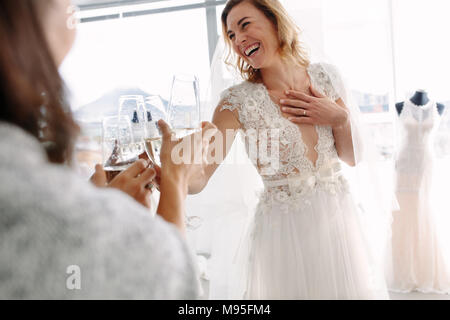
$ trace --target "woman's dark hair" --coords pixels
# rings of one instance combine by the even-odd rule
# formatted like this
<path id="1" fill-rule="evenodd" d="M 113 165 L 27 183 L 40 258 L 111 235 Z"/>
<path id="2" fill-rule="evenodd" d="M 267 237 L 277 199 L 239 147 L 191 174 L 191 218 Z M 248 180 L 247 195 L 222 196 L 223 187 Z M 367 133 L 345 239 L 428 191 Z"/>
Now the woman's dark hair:
<path id="1" fill-rule="evenodd" d="M 74 142 L 79 130 L 72 117 L 67 106 L 64 102 L 64 86 L 55 61 L 51 54 L 39 16 L 46 12 L 52 4 L 53 0 L 0 0 L 0 7 L 0 120 L 17 125 L 49 146 L 46 150 L 50 161 L 54 163 L 63 163 L 71 159 Z"/>

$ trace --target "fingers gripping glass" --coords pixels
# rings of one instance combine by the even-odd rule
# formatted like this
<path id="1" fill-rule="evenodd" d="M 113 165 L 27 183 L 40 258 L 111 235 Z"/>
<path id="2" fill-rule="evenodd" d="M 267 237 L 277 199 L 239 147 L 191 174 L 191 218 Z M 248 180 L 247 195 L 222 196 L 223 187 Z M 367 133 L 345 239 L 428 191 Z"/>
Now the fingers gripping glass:
<path id="1" fill-rule="evenodd" d="M 146 129 L 148 122 L 149 115 L 146 108 L 144 97 L 141 95 L 125 95 L 120 97 L 119 102 L 119 109 L 118 113 L 119 117 L 128 117 L 131 121 L 131 127 L 133 138 L 135 142 L 134 147 L 135 145 L 135 153 L 137 158 L 145 158 L 146 152 Z M 147 190 L 148 189 L 153 191 L 155 186 L 152 183 L 147 186 Z M 151 165 L 152 167 L 154 162 L 152 159 Z"/>

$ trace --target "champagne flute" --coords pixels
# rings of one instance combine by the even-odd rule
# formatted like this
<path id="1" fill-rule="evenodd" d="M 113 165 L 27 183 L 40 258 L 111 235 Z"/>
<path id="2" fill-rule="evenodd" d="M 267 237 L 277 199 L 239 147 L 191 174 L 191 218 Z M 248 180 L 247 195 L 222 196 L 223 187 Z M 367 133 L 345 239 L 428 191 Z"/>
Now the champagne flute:
<path id="1" fill-rule="evenodd" d="M 144 145 L 147 156 L 151 163 L 152 168 L 155 164 L 161 167 L 160 157 L 160 153 L 162 145 L 162 137 L 157 122 L 161 119 L 166 120 L 167 118 L 163 102 L 159 96 L 150 96 L 145 99 L 145 113 L 146 121 L 144 121 Z M 151 196 L 152 208 L 152 214 L 155 215 L 159 196 L 160 187 L 155 179 L 148 187 L 152 192 Z M 155 191 L 153 187 L 157 187 Z"/>
<path id="2" fill-rule="evenodd" d="M 159 129 L 158 125 L 158 121 L 162 119 L 167 122 L 167 115 L 164 108 L 163 102 L 159 96 L 150 96 L 145 99 L 146 112 L 147 118 L 145 125 L 144 138 L 146 151 L 149 158 L 154 164 L 161 166 L 160 158 L 160 154 L 162 143 L 162 136 Z"/>
<path id="3" fill-rule="evenodd" d="M 170 100 L 168 109 L 169 119 L 169 123 L 177 138 L 182 138 L 192 134 L 200 130 L 200 107 L 199 84 L 197 77 L 192 75 L 175 75 L 173 79 Z M 201 217 L 186 214 L 186 224 L 189 230 L 196 230 L 201 226 L 203 221 Z"/>
<path id="4" fill-rule="evenodd" d="M 131 125 L 131 121 L 128 116 L 115 116 L 104 118 L 102 122 L 102 156 L 104 169 L 107 175 L 108 184 L 116 176 L 126 169 L 138 159 L 138 157 L 135 152 L 135 145 Z"/>
<path id="5" fill-rule="evenodd" d="M 144 142 L 145 123 L 147 122 L 147 119 L 143 95 L 124 95 L 119 98 L 119 109 L 118 113 L 119 117 L 124 116 L 128 117 L 131 121 L 131 128 L 134 141 L 134 152 L 139 156 L 145 153 Z"/>
<path id="6" fill-rule="evenodd" d="M 158 121 L 161 119 L 167 121 L 168 116 L 167 113 L 166 108 L 160 96 L 156 95 L 152 95 L 145 98 L 145 106 L 147 113 L 147 118 L 152 118 L 150 119 L 154 121 Z"/>
<path id="7" fill-rule="evenodd" d="M 200 107 L 199 84 L 197 77 L 192 75 L 175 75 L 173 79 L 171 93 L 168 110 L 169 118 L 169 122 L 178 139 L 198 131 L 200 127 Z"/>

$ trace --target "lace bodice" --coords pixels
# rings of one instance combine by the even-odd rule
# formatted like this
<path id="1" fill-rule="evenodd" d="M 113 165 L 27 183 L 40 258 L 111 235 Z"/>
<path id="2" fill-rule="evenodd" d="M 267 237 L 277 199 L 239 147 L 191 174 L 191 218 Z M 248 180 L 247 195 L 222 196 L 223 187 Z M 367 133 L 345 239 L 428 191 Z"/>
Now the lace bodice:
<path id="1" fill-rule="evenodd" d="M 273 102 L 266 87 L 261 83 L 251 83 L 247 81 L 228 89 L 222 93 L 222 110 L 230 110 L 236 114 L 246 137 L 245 143 L 248 155 L 256 167 L 266 186 L 266 191 L 273 189 L 287 193 L 285 194 L 278 192 L 281 201 L 292 194 L 292 186 L 286 191 L 285 186 L 290 183 L 279 183 L 278 181 L 297 176 L 305 177 L 303 186 L 298 191 L 303 194 L 307 185 L 314 188 L 325 171 L 334 171 L 339 162 L 331 126 L 315 126 L 318 138 L 317 144 L 314 149 L 317 153 L 317 160 L 315 164 L 306 156 L 308 150 L 299 127 L 283 116 L 279 106 Z M 339 75 L 333 66 L 325 64 L 311 64 L 307 70 L 313 86 L 332 100 L 337 100 L 341 96 L 339 85 Z M 314 176 L 318 179 L 310 179 Z M 309 183 L 305 182 L 309 179 Z"/>

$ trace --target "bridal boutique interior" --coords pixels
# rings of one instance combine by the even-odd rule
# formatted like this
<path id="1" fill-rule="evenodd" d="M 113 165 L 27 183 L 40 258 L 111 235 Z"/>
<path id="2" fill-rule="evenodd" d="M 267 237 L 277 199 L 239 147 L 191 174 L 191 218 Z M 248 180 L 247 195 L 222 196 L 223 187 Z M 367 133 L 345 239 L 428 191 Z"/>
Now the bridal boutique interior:
<path id="1" fill-rule="evenodd" d="M 312 45 L 311 51 L 324 52 L 328 60 L 338 67 L 346 81 L 377 146 L 379 164 L 385 168 L 382 179 L 388 188 L 395 190 L 396 198 L 393 202 L 392 242 L 387 254 L 386 276 L 391 290 L 391 299 L 450 299 L 450 207 L 447 200 L 450 183 L 450 89 L 448 77 L 450 70 L 450 43 L 443 37 L 450 29 L 450 2 L 443 0 L 282 0 L 283 4 L 301 29 L 305 42 Z M 201 118 L 210 120 L 205 107 L 210 92 L 211 64 L 221 33 L 220 16 L 226 1 L 164 0 L 75 0 L 74 11 L 78 20 L 78 31 L 75 45 L 60 70 L 68 88 L 71 107 L 75 118 L 82 129 L 82 134 L 77 144 L 77 164 L 79 173 L 87 178 L 92 174 L 95 164 L 102 162 L 102 118 L 115 114 L 120 96 L 139 95 L 145 97 L 151 111 L 166 113 L 174 74 L 194 74 L 198 80 Z M 246 192 L 246 185 L 228 187 L 217 185 L 208 186 L 213 190 L 223 189 L 220 198 L 224 204 L 216 205 L 217 194 L 208 194 L 208 189 L 202 194 L 188 198 L 186 214 L 198 217 L 197 226 L 188 231 L 189 245 L 197 255 L 204 299 L 227 299 L 227 275 L 220 272 L 218 267 L 232 262 L 248 217 L 240 213 L 243 205 L 250 207 L 256 203 L 256 195 Z M 240 168 L 240 175 L 250 180 L 255 174 L 254 168 L 249 164 Z M 219 177 L 234 173 L 232 168 L 225 165 L 216 173 Z"/>

